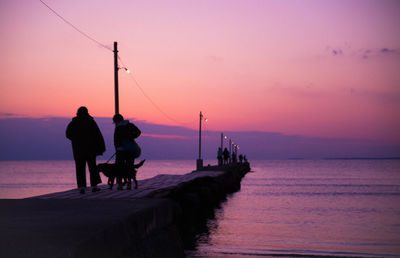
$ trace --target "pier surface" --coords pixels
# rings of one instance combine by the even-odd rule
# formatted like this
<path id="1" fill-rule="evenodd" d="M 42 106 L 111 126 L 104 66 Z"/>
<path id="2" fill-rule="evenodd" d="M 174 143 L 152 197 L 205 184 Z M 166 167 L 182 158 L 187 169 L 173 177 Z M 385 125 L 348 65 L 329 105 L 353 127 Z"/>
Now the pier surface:
<path id="1" fill-rule="evenodd" d="M 217 177 L 225 173 L 221 171 L 195 171 L 191 173 L 183 175 L 175 175 L 161 174 L 149 179 L 141 180 L 138 181 L 138 189 L 126 190 L 117 190 L 117 185 L 114 185 L 113 189 L 109 189 L 108 185 L 98 185 L 101 191 L 92 193 L 90 188 L 88 188 L 85 194 L 80 194 L 78 190 L 74 189 L 63 192 L 54 193 L 33 197 L 35 199 L 135 199 L 152 197 L 155 195 L 159 195 L 162 193 L 198 178 L 211 177 Z"/>
<path id="2" fill-rule="evenodd" d="M 117 190 L 116 184 L 112 190 L 108 189 L 108 185 L 100 185 L 101 191 L 93 193 L 89 187 L 84 195 L 76 189 L 17 200 L 0 200 L 0 257 L 94 257 L 98 258 L 107 257 L 185 257 L 184 247 L 187 236 L 195 233 L 196 224 L 203 220 L 204 214 L 208 214 L 230 192 L 240 189 L 240 180 L 249 170 L 249 166 L 238 165 L 223 169 L 210 167 L 204 170 L 182 175 L 161 175 L 148 179 L 138 181 L 139 189 L 125 190 Z"/>

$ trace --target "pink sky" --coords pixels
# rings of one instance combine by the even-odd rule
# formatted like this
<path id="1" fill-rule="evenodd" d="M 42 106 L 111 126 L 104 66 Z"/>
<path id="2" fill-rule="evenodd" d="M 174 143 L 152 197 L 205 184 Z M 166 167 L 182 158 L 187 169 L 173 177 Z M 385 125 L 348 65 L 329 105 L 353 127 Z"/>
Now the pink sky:
<path id="1" fill-rule="evenodd" d="M 190 128 L 197 128 L 199 110 L 203 111 L 209 119 L 207 128 L 211 130 L 243 130 L 266 131 L 322 137 L 361 138 L 400 143 L 400 1 L 252 1 L 77 1 L 48 0 L 44 1 L 77 27 L 105 45 L 112 47 L 113 41 L 118 41 L 120 56 L 146 93 L 167 114 Z M 0 62 L 0 113 L 11 113 L 24 116 L 57 116 L 72 117 L 79 106 L 86 105 L 93 116 L 113 116 L 114 109 L 113 53 L 88 40 L 53 14 L 38 0 L 22 1 L 0 0 L 0 53 L 2 58 Z M 125 116 L 154 123 L 174 125 L 147 100 L 136 86 L 129 75 L 120 70 L 120 111 Z"/>

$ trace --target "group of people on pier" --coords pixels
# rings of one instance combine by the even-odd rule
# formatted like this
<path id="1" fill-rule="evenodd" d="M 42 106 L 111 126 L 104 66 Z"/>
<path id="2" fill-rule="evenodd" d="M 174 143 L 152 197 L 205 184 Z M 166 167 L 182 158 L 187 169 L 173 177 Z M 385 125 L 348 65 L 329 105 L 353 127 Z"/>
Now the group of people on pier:
<path id="1" fill-rule="evenodd" d="M 88 165 L 90 176 L 90 184 L 92 187 L 92 192 L 96 192 L 101 189 L 96 186 L 102 181 L 96 166 L 96 156 L 102 155 L 106 150 L 104 139 L 102 134 L 95 120 L 90 116 L 87 108 L 83 106 L 77 110 L 77 114 L 68 125 L 66 131 L 66 136 L 72 143 L 73 155 L 75 162 L 77 184 L 81 194 L 84 194 L 87 186 L 86 179 L 86 164 Z M 115 124 L 114 139 L 114 144 L 116 151 L 116 159 L 115 164 L 125 169 L 130 170 L 134 169 L 134 159 L 140 155 L 140 148 L 134 140 L 140 136 L 141 131 L 132 123 L 124 119 L 120 113 L 113 116 L 113 123 Z M 118 189 L 122 191 L 122 178 L 117 177 Z M 130 187 L 129 182 L 127 188 Z"/>
<path id="2" fill-rule="evenodd" d="M 98 126 L 93 117 L 89 115 L 88 110 L 84 105 L 77 110 L 77 114 L 68 125 L 66 129 L 66 137 L 72 142 L 73 156 L 75 161 L 77 186 L 81 194 L 84 194 L 87 186 L 86 177 L 86 164 L 88 165 L 90 176 L 90 184 L 92 188 L 92 192 L 100 191 L 97 185 L 101 183 L 101 178 L 96 163 L 96 157 L 103 154 L 106 150 L 104 139 L 102 134 Z M 115 165 L 120 169 L 126 169 L 127 172 L 135 169 L 134 160 L 140 156 L 140 149 L 135 140 L 142 134 L 137 126 L 127 120 L 126 121 L 120 113 L 113 116 L 113 123 L 115 124 L 114 137 L 114 144 L 116 152 Z M 240 163 L 247 163 L 246 155 L 241 154 L 237 157 L 237 148 L 233 149 L 231 154 L 226 147 L 223 151 L 219 146 L 217 156 L 219 166 Z M 122 190 L 122 178 L 117 176 L 118 190 Z M 130 180 L 126 189 L 131 189 Z"/>
<path id="3" fill-rule="evenodd" d="M 232 154 L 231 155 L 227 148 L 224 148 L 223 152 L 221 147 L 219 147 L 218 150 L 217 154 L 218 164 L 220 166 L 225 165 L 234 164 L 238 163 L 237 156 L 237 149 L 235 148 L 232 152 Z M 239 163 L 248 163 L 246 155 L 240 154 L 239 157 Z"/>

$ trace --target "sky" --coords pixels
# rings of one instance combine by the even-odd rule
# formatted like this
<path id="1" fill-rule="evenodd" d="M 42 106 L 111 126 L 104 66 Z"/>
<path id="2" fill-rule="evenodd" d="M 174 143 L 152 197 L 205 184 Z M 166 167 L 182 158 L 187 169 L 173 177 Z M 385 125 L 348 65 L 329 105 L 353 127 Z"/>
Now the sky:
<path id="1" fill-rule="evenodd" d="M 221 0 L 205 1 L 116 1 L 42 0 L 80 30 L 102 44 L 98 44 L 84 36 L 53 13 L 40 0 L 26 0 L 22 1 L 0 0 L 0 88 L 0 114 L 1 118 L 18 117 L 38 118 L 47 117 L 73 117 L 79 106 L 86 105 L 91 114 L 97 117 L 111 117 L 114 113 L 114 79 L 112 46 L 114 41 L 118 42 L 120 65 L 131 69 L 131 75 L 119 70 L 120 113 L 127 117 L 152 124 L 198 128 L 199 110 L 209 119 L 203 126 L 210 131 L 244 131 L 269 132 L 306 137 L 375 141 L 381 144 L 400 144 L 400 14 L 400 2 L 380 0 L 292 1 Z"/>

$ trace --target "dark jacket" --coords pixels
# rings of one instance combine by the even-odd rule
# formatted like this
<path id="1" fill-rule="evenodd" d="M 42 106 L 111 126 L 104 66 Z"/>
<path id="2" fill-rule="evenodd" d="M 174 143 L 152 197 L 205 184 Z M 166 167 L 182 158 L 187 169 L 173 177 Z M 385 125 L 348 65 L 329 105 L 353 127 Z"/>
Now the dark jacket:
<path id="1" fill-rule="evenodd" d="M 133 141 L 140 136 L 141 132 L 134 124 L 129 122 L 128 120 L 123 120 L 125 121 L 118 122 L 115 129 L 114 134 L 114 143 L 116 150 L 121 150 L 124 141 Z"/>
<path id="2" fill-rule="evenodd" d="M 94 155 L 96 156 L 101 155 L 105 152 L 105 146 L 104 139 L 96 123 L 93 118 L 89 115 L 80 115 L 73 118 L 69 124 L 66 130 L 66 137 L 72 141 L 72 143 L 74 158 L 83 156 Z"/>

